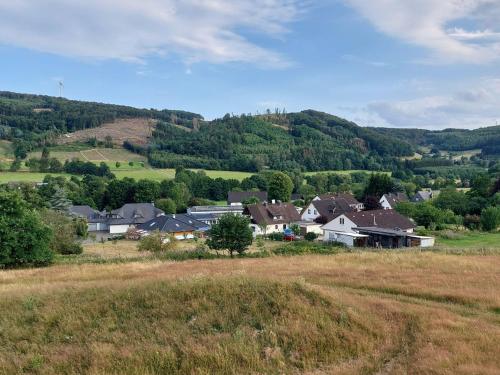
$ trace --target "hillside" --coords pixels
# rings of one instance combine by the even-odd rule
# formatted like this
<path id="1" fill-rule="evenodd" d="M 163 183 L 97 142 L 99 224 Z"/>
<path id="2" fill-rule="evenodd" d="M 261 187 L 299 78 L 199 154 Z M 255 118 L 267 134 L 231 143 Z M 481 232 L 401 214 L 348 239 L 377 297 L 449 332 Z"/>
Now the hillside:
<path id="1" fill-rule="evenodd" d="M 157 168 L 175 168 L 179 167 L 254 172 L 266 169 L 296 171 L 315 171 L 360 169 L 365 170 L 394 170 L 399 168 L 403 157 L 410 157 L 422 146 L 452 151 L 478 149 L 484 154 L 499 153 L 500 127 L 466 130 L 449 129 L 442 131 L 411 129 L 366 128 L 341 118 L 326 113 L 310 110 L 294 113 L 278 112 L 255 116 L 247 115 L 235 116 L 227 115 L 220 119 L 206 121 L 198 114 L 183 111 L 139 109 L 123 106 L 69 100 L 61 98 L 0 92 L 0 139 L 13 142 L 15 156 L 23 158 L 31 151 L 40 151 L 42 146 L 60 143 L 86 142 L 95 138 L 100 142 L 109 135 L 115 145 L 124 145 L 128 150 L 146 157 L 150 165 Z"/>
<path id="2" fill-rule="evenodd" d="M 325 113 L 310 110 L 278 116 L 229 116 L 201 125 L 197 131 L 188 133 L 161 121 L 153 135 L 151 150 L 149 156 L 151 165 L 159 167 L 170 167 L 185 166 L 197 168 L 257 171 L 266 168 L 281 170 L 298 170 L 307 171 L 330 170 L 367 169 L 377 170 L 389 167 L 397 157 L 413 154 L 413 146 L 388 135 L 382 135 L 369 129 L 360 127 L 353 123 Z"/>
<path id="3" fill-rule="evenodd" d="M 484 155 L 500 155 L 500 126 L 492 126 L 472 130 L 464 129 L 448 129 L 436 131 L 429 130 L 415 129 L 374 128 L 369 128 L 373 131 L 383 135 L 390 135 L 403 141 L 411 143 L 414 146 L 421 146 L 434 147 L 440 150 L 447 151 L 464 151 L 476 149 L 481 149 Z"/>
<path id="4" fill-rule="evenodd" d="M 70 100 L 63 98 L 7 92 L 0 92 L 0 139 L 12 141 L 16 144 L 16 156 L 24 156 L 26 152 L 46 144 L 52 143 L 63 134 L 95 128 L 107 123 L 111 123 L 118 119 L 152 119 L 168 121 L 188 127 L 192 125 L 194 119 L 202 120 L 200 115 L 184 111 L 139 109 L 126 106 Z"/>
<path id="5" fill-rule="evenodd" d="M 127 263 L 60 265 L 38 270 L 3 271 L 0 275 L 0 314 L 1 318 L 0 373 L 73 374 L 295 374 L 495 374 L 500 367 L 498 271 L 500 257 L 496 254 L 483 256 L 377 252 L 373 253 L 348 253 L 331 256 L 307 256 L 203 261 L 169 262 L 147 261 Z"/>

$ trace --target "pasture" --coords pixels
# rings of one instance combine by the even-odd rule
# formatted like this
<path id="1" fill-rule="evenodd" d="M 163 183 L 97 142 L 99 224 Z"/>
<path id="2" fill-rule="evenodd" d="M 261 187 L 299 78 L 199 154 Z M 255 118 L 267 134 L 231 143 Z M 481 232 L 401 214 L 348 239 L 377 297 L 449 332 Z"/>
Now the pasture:
<path id="1" fill-rule="evenodd" d="M 221 259 L 207 261 L 163 262 L 156 260 L 101 264 L 60 264 L 45 269 L 0 271 L 0 313 L 2 344 L 0 348 L 0 373 L 66 374 L 70 373 L 161 374 L 219 373 L 224 374 L 304 373 L 327 374 L 497 374 L 500 370 L 500 255 L 448 255 L 439 253 L 406 251 L 398 252 L 342 252 L 336 255 L 274 256 L 265 258 Z"/>

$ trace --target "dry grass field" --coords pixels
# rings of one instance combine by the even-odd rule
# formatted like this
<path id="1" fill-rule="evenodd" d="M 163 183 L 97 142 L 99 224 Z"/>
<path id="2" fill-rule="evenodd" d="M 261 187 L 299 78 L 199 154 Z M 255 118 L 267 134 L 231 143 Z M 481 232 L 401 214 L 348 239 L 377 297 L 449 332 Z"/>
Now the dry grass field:
<path id="1" fill-rule="evenodd" d="M 500 255 L 447 255 L 428 252 L 343 253 L 333 256 L 305 256 L 170 262 L 148 261 L 108 264 L 58 265 L 44 269 L 0 271 L 0 373 L 86 374 L 237 374 L 302 373 L 319 374 L 499 374 L 500 367 Z"/>
<path id="2" fill-rule="evenodd" d="M 155 121 L 146 119 L 136 118 L 138 119 L 118 119 L 112 123 L 104 124 L 102 126 L 95 128 L 82 130 L 59 137 L 58 144 L 68 144 L 78 142 L 84 142 L 91 138 L 95 137 L 99 140 L 103 141 L 107 135 L 111 136 L 114 144 L 121 146 L 126 139 L 137 144 L 145 144 L 147 143 L 155 124 Z"/>

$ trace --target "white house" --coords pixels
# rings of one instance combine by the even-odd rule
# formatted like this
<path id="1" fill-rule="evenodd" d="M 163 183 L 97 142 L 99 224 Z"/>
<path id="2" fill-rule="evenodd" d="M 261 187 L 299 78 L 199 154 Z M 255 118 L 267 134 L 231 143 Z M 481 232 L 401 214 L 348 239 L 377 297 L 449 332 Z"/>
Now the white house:
<path id="1" fill-rule="evenodd" d="M 408 202 L 408 198 L 406 194 L 404 193 L 399 192 L 397 193 L 393 193 L 385 194 L 380 198 L 379 203 L 383 209 L 389 210 L 394 209 L 398 203 L 407 202 Z"/>
<path id="2" fill-rule="evenodd" d="M 300 221 L 300 215 L 292 204 L 278 202 L 274 204 L 256 204 L 247 206 L 244 214 L 249 216 L 251 221 L 250 228 L 251 226 L 254 236 L 259 235 L 265 235 L 273 233 L 282 233 L 294 223 Z"/>
<path id="3" fill-rule="evenodd" d="M 362 246 L 387 247 L 391 248 L 413 246 L 432 246 L 433 241 L 432 237 L 420 237 L 413 234 L 415 224 L 409 219 L 393 210 L 387 210 L 382 209 L 377 210 L 358 212 L 348 212 L 335 217 L 333 220 L 322 226 L 324 233 L 323 237 L 325 242 L 341 242 L 348 246 Z"/>

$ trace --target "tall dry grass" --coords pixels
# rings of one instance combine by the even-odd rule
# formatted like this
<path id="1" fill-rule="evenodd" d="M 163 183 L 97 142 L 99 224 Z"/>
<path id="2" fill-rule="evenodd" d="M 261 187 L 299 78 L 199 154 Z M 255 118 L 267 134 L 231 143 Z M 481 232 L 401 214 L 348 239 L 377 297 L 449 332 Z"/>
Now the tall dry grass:
<path id="1" fill-rule="evenodd" d="M 498 374 L 500 370 L 500 256 L 453 256 L 429 253 L 342 253 L 335 256 L 310 256 L 180 262 L 147 262 L 95 265 L 61 265 L 43 269 L 0 272 L 0 372 L 71 373 L 282 373 L 305 372 L 311 373 L 470 374 Z"/>

